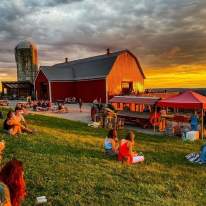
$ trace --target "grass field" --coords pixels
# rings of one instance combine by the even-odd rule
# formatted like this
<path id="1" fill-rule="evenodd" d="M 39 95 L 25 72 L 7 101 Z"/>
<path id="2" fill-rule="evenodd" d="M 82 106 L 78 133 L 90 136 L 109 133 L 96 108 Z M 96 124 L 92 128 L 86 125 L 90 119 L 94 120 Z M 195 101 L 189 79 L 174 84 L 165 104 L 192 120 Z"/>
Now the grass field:
<path id="1" fill-rule="evenodd" d="M 106 131 L 102 129 L 94 129 L 90 128 L 85 124 L 49 117 L 34 115 L 30 115 L 27 119 L 37 132 L 35 135 L 24 135 L 20 138 L 13 138 L 0 131 L 1 138 L 7 142 L 4 162 L 14 157 L 24 162 L 28 194 L 23 206 L 33 206 L 37 196 L 47 195 L 49 206 L 86 205 L 105 205 L 110 206 L 127 205 L 134 206 L 132 205 L 175 206 L 194 206 L 206 206 L 206 170 L 205 166 L 195 165 L 191 164 L 185 160 L 184 156 L 193 151 L 198 151 L 202 142 L 188 143 L 183 143 L 180 139 L 174 138 L 136 134 L 136 149 L 140 150 L 144 153 L 146 161 L 142 164 L 130 166 L 123 165 L 115 160 L 105 157 L 102 146 Z M 126 131 L 119 131 L 119 137 L 123 137 Z"/>

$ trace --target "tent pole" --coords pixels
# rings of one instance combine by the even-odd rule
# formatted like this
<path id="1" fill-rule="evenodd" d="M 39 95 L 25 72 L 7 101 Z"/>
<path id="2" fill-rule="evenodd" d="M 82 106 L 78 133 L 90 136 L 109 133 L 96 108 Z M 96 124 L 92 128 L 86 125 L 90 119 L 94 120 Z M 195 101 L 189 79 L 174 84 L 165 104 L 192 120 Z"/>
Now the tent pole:
<path id="1" fill-rule="evenodd" d="M 201 133 L 202 139 L 203 141 L 204 131 L 204 112 L 202 108 L 202 119 L 201 124 L 202 122 L 201 127 Z"/>
<path id="2" fill-rule="evenodd" d="M 155 112 L 154 125 L 154 134 L 156 131 L 155 125 L 156 117 L 156 105 L 155 107 Z"/>

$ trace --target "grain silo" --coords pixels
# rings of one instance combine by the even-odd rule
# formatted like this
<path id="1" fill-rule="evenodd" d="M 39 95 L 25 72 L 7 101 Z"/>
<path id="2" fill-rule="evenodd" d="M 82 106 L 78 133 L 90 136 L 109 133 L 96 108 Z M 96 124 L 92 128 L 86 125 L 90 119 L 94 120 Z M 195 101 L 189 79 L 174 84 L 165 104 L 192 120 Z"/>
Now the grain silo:
<path id="1" fill-rule="evenodd" d="M 15 47 L 15 56 L 17 67 L 17 80 L 20 81 L 28 81 L 32 83 L 33 83 L 37 74 L 38 68 L 38 53 L 37 46 L 33 43 L 29 41 L 25 40 L 25 41 L 18 42 L 20 43 Z"/>

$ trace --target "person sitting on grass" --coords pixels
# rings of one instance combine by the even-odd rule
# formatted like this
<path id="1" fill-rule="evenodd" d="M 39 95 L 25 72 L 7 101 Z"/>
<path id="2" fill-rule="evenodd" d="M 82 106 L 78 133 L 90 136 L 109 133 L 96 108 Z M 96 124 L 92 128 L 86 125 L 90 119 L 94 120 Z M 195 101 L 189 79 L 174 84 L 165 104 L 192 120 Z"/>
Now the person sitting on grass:
<path id="1" fill-rule="evenodd" d="M 199 153 L 195 153 L 195 152 L 189 154 L 185 156 L 187 160 L 193 163 L 204 164 L 206 164 L 206 144 L 205 144 L 201 146 L 200 151 Z"/>
<path id="2" fill-rule="evenodd" d="M 22 113 L 23 113 L 21 108 L 17 107 L 15 109 L 15 115 L 19 122 L 26 127 L 27 127 L 27 124 L 25 119 Z"/>
<path id="3" fill-rule="evenodd" d="M 5 206 L 20 206 L 26 195 L 26 187 L 24 177 L 24 171 L 22 162 L 19 161 L 14 159 L 5 164 L 7 165 L 5 165 L 1 170 L 0 173 L 0 205 Z"/>
<path id="4" fill-rule="evenodd" d="M 5 119 L 3 126 L 3 129 L 8 132 L 11 136 L 15 136 L 21 134 L 22 132 L 31 133 L 32 133 L 32 130 L 29 129 L 22 125 L 19 120 L 12 111 L 9 111 L 7 115 L 6 121 Z"/>
<path id="5" fill-rule="evenodd" d="M 113 129 L 108 132 L 108 136 L 105 139 L 104 143 L 104 147 L 106 155 L 111 156 L 117 156 L 118 154 L 119 143 L 118 145 L 117 131 L 114 129 Z"/>
<path id="6" fill-rule="evenodd" d="M 132 164 L 145 161 L 144 160 L 144 156 L 141 153 L 139 154 L 135 152 L 133 152 L 134 142 L 135 135 L 133 131 L 131 131 L 127 134 L 126 138 L 121 140 L 118 156 L 118 160 L 123 162 L 127 162 L 128 164 Z"/>

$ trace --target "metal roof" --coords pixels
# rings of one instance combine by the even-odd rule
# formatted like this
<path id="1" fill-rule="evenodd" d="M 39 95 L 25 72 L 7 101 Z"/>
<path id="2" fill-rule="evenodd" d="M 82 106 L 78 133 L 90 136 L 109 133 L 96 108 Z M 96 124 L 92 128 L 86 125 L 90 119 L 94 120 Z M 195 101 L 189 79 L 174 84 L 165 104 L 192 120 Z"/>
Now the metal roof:
<path id="1" fill-rule="evenodd" d="M 125 51 L 130 52 L 127 50 L 123 50 L 121 51 L 115 52 L 113 53 L 96 56 L 83 59 L 76 60 L 58 64 L 48 67 L 42 66 L 44 67 L 40 67 L 41 70 L 45 75 L 49 81 L 53 81 L 57 80 L 64 81 L 70 81 L 88 79 L 96 79 L 105 78 L 109 73 L 115 61 L 119 54 Z M 140 66 L 140 69 L 143 75 L 144 77 L 144 75 Z M 139 63 L 137 61 L 138 65 L 139 67 Z"/>
<path id="2" fill-rule="evenodd" d="M 113 98 L 108 101 L 111 103 L 129 103 L 142 104 L 153 105 L 161 99 L 157 97 L 140 96 L 114 96 Z"/>
<path id="3" fill-rule="evenodd" d="M 36 46 L 33 42 L 26 40 L 22 40 L 24 41 L 21 41 L 17 44 L 16 49 L 22 49 L 29 48 L 33 47 L 36 48 Z"/>
<path id="4" fill-rule="evenodd" d="M 7 81 L 3 82 L 2 81 L 2 85 L 7 88 L 14 89 L 16 89 L 29 88 L 33 87 L 32 83 L 25 81 L 11 81 L 5 82 Z"/>

